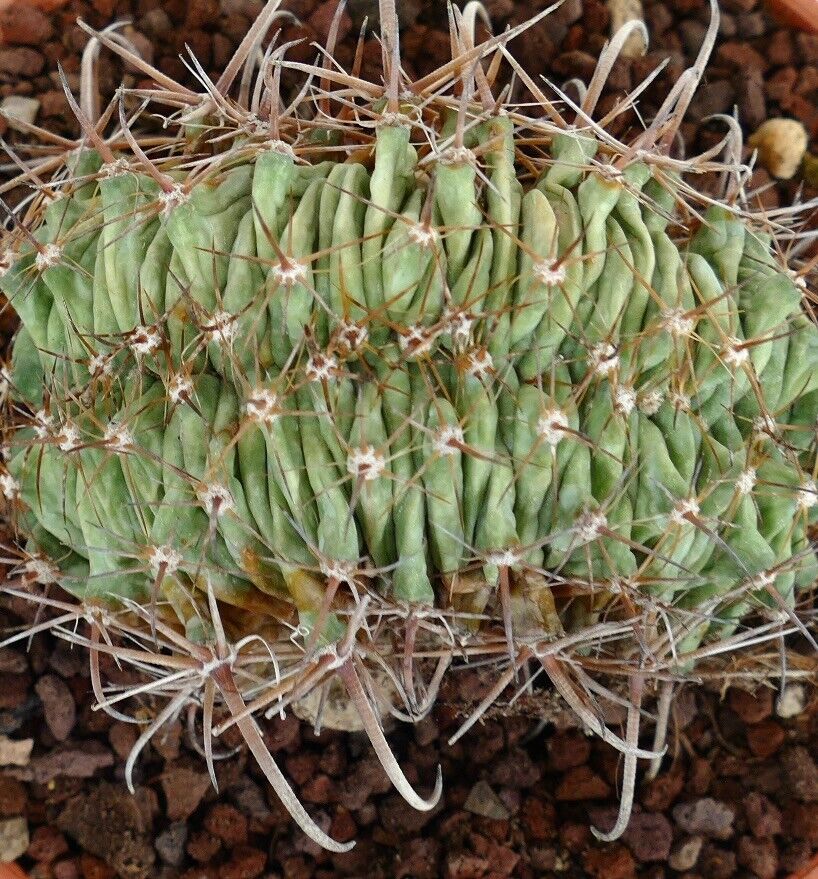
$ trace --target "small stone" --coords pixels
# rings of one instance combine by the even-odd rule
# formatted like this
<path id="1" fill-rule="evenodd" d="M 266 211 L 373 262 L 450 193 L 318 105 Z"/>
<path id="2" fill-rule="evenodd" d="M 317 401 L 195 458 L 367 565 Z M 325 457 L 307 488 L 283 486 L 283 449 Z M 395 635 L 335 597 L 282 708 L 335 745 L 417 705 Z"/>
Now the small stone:
<path id="1" fill-rule="evenodd" d="M 123 721 L 115 721 L 110 728 L 108 732 L 108 739 L 114 751 L 121 760 L 126 760 L 133 747 L 137 740 L 139 733 L 138 727 L 133 724 L 127 723 Z"/>
<path id="2" fill-rule="evenodd" d="M 174 867 L 179 867 L 183 864 L 188 834 L 187 824 L 181 820 L 173 823 L 155 838 L 155 848 L 160 858 L 164 863 Z"/>
<path id="3" fill-rule="evenodd" d="M 594 879 L 632 879 L 635 875 L 636 864 L 629 850 L 621 844 L 614 844 L 604 847 L 593 847 L 588 850 L 583 857 L 583 866 L 588 875 Z"/>
<path id="4" fill-rule="evenodd" d="M 774 879 L 778 871 L 778 853 L 774 842 L 771 838 L 761 839 L 756 839 L 750 836 L 743 836 L 738 840 L 737 858 L 739 864 L 750 870 L 760 879 Z"/>
<path id="5" fill-rule="evenodd" d="M 54 864 L 52 869 L 53 875 L 53 879 L 79 879 L 79 867 L 75 859 L 65 859 Z"/>
<path id="6" fill-rule="evenodd" d="M 68 845 L 64 836 L 54 827 L 47 825 L 41 825 L 33 832 L 27 851 L 27 855 L 36 861 L 47 863 L 54 861 L 60 856 L 68 852 Z"/>
<path id="7" fill-rule="evenodd" d="M 51 38 L 53 30 L 50 20 L 43 12 L 26 2 L 17 0 L 0 10 L 0 41 L 10 45 L 24 45 L 36 47 L 40 47 Z"/>
<path id="8" fill-rule="evenodd" d="M 255 879 L 263 872 L 267 862 L 267 857 L 265 853 L 257 848 L 249 846 L 239 846 L 233 852 L 230 861 L 219 868 L 219 879 Z"/>
<path id="9" fill-rule="evenodd" d="M 700 834 L 713 838 L 723 840 L 729 839 L 733 832 L 734 811 L 727 804 L 711 798 L 700 798 L 692 801 L 676 805 L 673 810 L 673 818 L 682 829 L 689 834 Z"/>
<path id="10" fill-rule="evenodd" d="M 771 837 L 782 832 L 782 815 L 778 807 L 766 796 L 755 791 L 751 791 L 745 796 L 743 802 L 744 810 L 752 835 L 758 838 Z"/>
<path id="11" fill-rule="evenodd" d="M 711 844 L 706 844 L 703 848 L 697 866 L 702 875 L 708 879 L 730 879 L 736 871 L 737 865 L 736 854 L 730 850 L 726 850 Z"/>
<path id="12" fill-rule="evenodd" d="M 800 745 L 786 749 L 780 759 L 785 778 L 785 783 L 789 793 L 802 802 L 809 803 L 818 802 L 818 767 L 807 749 Z"/>
<path id="13" fill-rule="evenodd" d="M 338 5 L 338 0 L 328 0 L 319 5 L 316 11 L 309 17 L 307 24 L 314 32 L 322 45 L 326 43 Z M 346 9 L 341 16 L 338 32 L 338 42 L 342 42 L 348 35 L 352 28 L 352 20 Z"/>
<path id="14" fill-rule="evenodd" d="M 588 766 L 584 765 L 568 771 L 562 778 L 555 792 L 556 801 L 572 801 L 604 799 L 611 795 L 610 786 Z"/>
<path id="15" fill-rule="evenodd" d="M 48 674 L 41 677 L 35 685 L 35 691 L 42 701 L 46 724 L 56 740 L 61 742 L 67 739 L 76 721 L 76 706 L 70 690 L 65 682 L 55 674 Z M 6 105 L 8 98 L 3 101 L 2 109 L 7 112 Z"/>
<path id="16" fill-rule="evenodd" d="M 757 68 L 763 70 L 767 69 L 767 62 L 763 55 L 747 43 L 730 41 L 721 44 L 716 53 L 717 60 L 743 70 L 750 68 Z"/>
<path id="17" fill-rule="evenodd" d="M 743 123 L 753 129 L 761 125 L 767 117 L 766 99 L 763 75 L 759 70 L 751 68 L 741 73 L 738 78 L 737 94 L 740 118 Z"/>
<path id="18" fill-rule="evenodd" d="M 786 736 L 786 732 L 780 724 L 770 718 L 760 723 L 746 727 L 746 737 L 750 750 L 756 757 L 767 758 L 776 753 L 783 746 Z"/>
<path id="19" fill-rule="evenodd" d="M 591 753 L 591 744 L 589 738 L 579 730 L 570 730 L 562 732 L 557 732 L 548 740 L 547 744 L 550 768 L 558 772 L 563 772 L 587 763 Z"/>
<path id="20" fill-rule="evenodd" d="M 665 816 L 660 813 L 648 812 L 640 812 L 632 815 L 623 839 L 636 859 L 643 863 L 666 861 L 670 854 L 673 837 L 673 831 L 670 823 Z"/>
<path id="21" fill-rule="evenodd" d="M 775 710 L 777 715 L 785 720 L 800 715 L 804 710 L 806 703 L 806 692 L 804 686 L 799 683 L 791 683 L 786 685 L 783 691 L 776 702 Z"/>
<path id="22" fill-rule="evenodd" d="M 208 811 L 204 820 L 204 826 L 211 833 L 223 841 L 228 848 L 247 843 L 248 834 L 247 818 L 232 805 L 225 803 L 215 803 Z"/>
<path id="23" fill-rule="evenodd" d="M 336 783 L 331 777 L 321 772 L 303 785 L 301 791 L 301 795 L 304 801 L 312 804 L 325 805 L 336 801 L 338 797 Z"/>
<path id="24" fill-rule="evenodd" d="M 538 782 L 542 774 L 542 770 L 532 759 L 527 751 L 516 747 L 492 763 L 490 771 L 491 782 L 497 785 L 522 789 L 531 787 Z"/>
<path id="25" fill-rule="evenodd" d="M 487 818 L 498 820 L 508 820 L 510 814 L 490 785 L 484 780 L 479 780 L 472 788 L 463 806 L 466 811 Z"/>
<path id="26" fill-rule="evenodd" d="M 332 823 L 330 827 L 330 836 L 340 842 L 347 842 L 354 839 L 357 834 L 357 825 L 352 815 L 347 809 L 340 807 L 336 812 L 332 819 Z"/>
<path id="27" fill-rule="evenodd" d="M 703 837 L 694 834 L 679 841 L 674 847 L 668 859 L 668 865 L 674 870 L 681 872 L 689 871 L 695 867 L 702 849 L 703 841 Z"/>
<path id="28" fill-rule="evenodd" d="M 685 781 L 683 772 L 671 770 L 660 774 L 645 783 L 641 797 L 641 804 L 650 811 L 662 812 L 668 809 L 678 797 L 683 790 Z"/>
<path id="29" fill-rule="evenodd" d="M 31 777 L 36 783 L 45 784 L 60 776 L 71 778 L 90 778 L 100 769 L 113 765 L 114 757 L 111 751 L 94 738 L 66 744 L 59 748 L 31 761 Z"/>
<path id="30" fill-rule="evenodd" d="M 186 849 L 191 858 L 200 863 L 205 864 L 209 862 L 214 858 L 221 848 L 222 844 L 220 839 L 212 834 L 205 830 L 199 830 L 192 833 L 189 838 L 186 845 Z"/>
<path id="31" fill-rule="evenodd" d="M 806 152 L 808 141 L 807 131 L 802 123 L 793 119 L 776 118 L 765 121 L 748 139 L 748 144 L 758 150 L 759 160 L 772 176 L 785 180 L 791 179 L 798 169 Z"/>
<path id="32" fill-rule="evenodd" d="M 113 867 L 108 864 L 102 859 L 86 852 L 83 852 L 80 857 L 80 868 L 83 879 L 115 879 L 116 873 Z"/>
<path id="33" fill-rule="evenodd" d="M 209 776 L 204 772 L 177 765 L 172 765 L 162 774 L 161 781 L 167 804 L 167 816 L 172 821 L 184 821 L 195 811 L 211 784 Z"/>
<path id="34" fill-rule="evenodd" d="M 24 79 L 33 78 L 40 74 L 45 64 L 45 60 L 41 53 L 27 47 L 0 48 L 0 72 L 13 79 L 18 78 Z"/>
<path id="35" fill-rule="evenodd" d="M 9 776 L 0 775 L 0 817 L 13 817 L 23 814 L 26 808 L 27 794 L 25 789 L 21 782 Z"/>
<path id="36" fill-rule="evenodd" d="M 766 33 L 767 29 L 767 20 L 763 13 L 759 12 L 746 14 L 737 16 L 736 22 L 738 35 L 744 39 L 752 39 L 760 37 Z"/>
<path id="37" fill-rule="evenodd" d="M 818 63 L 818 34 L 802 33 L 796 34 L 796 42 L 802 61 L 808 64 L 814 64 Z"/>
<path id="38" fill-rule="evenodd" d="M 29 739 L 13 740 L 4 735 L 0 735 L 0 766 L 16 766 L 21 767 L 29 765 L 33 744 L 33 739 Z"/>
<path id="39" fill-rule="evenodd" d="M 17 817 L 0 820 L 0 862 L 12 862 L 26 853 L 30 841 L 27 820 L 22 817 Z"/>

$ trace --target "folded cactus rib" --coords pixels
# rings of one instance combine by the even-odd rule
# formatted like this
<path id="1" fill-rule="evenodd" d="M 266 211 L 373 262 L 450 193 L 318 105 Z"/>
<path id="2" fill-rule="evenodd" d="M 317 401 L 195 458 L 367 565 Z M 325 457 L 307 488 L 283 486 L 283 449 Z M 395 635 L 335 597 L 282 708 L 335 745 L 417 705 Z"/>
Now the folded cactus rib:
<path id="1" fill-rule="evenodd" d="M 579 699 L 547 644 L 597 654 L 600 668 L 627 669 L 636 713 L 646 673 L 685 674 L 704 656 L 793 624 L 799 595 L 818 573 L 809 534 L 817 510 L 815 424 L 818 417 L 818 330 L 804 305 L 807 281 L 783 261 L 775 244 L 781 225 L 738 208 L 734 199 L 697 201 L 685 174 L 696 167 L 670 159 L 664 148 L 689 96 L 684 87 L 630 148 L 592 124 L 589 97 L 572 125 L 543 97 L 546 122 L 490 98 L 496 69 L 473 61 L 508 55 L 503 38 L 474 49 L 466 25 L 478 12 L 452 18 L 459 64 L 424 83 L 400 86 L 394 32 L 384 41 L 385 87 L 331 69 L 292 63 L 289 70 L 325 78 L 316 115 L 305 92 L 286 112 L 273 89 L 284 66 L 284 48 L 268 52 L 252 94 L 254 54 L 278 4 L 271 2 L 225 77 L 199 100 L 161 76 L 153 101 L 184 108 L 176 136 L 141 146 L 121 111 L 118 134 L 106 142 L 79 110 L 86 135 L 5 241 L 0 286 L 22 321 L 3 379 L 5 459 L 0 485 L 21 543 L 23 581 L 62 585 L 95 626 L 125 611 L 126 631 L 190 656 L 180 661 L 174 711 L 204 682 L 216 688 L 274 786 L 313 839 L 337 846 L 306 816 L 248 718 L 251 711 L 296 701 L 337 672 L 398 789 L 419 809 L 433 806 L 412 791 L 382 738 L 368 668 L 374 652 L 395 691 L 411 716 L 419 711 L 412 666 L 418 656 L 438 657 L 437 683 L 458 646 L 511 661 L 512 669 L 538 657 L 565 699 Z M 245 61 L 244 107 L 226 94 Z M 633 770 L 638 723 L 620 745 Z M 401 631 L 401 648 L 387 647 L 390 624 Z"/>

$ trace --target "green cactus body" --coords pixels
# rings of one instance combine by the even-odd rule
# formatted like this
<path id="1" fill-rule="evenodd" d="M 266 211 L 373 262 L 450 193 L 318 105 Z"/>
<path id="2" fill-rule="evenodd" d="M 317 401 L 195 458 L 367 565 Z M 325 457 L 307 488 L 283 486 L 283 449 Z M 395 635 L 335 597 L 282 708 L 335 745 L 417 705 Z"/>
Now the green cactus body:
<path id="1" fill-rule="evenodd" d="M 10 237 L 11 262 L 0 283 L 23 322 L 13 347 L 4 485 L 33 579 L 55 580 L 83 604 L 151 606 L 161 622 L 204 644 L 213 633 L 214 599 L 238 638 L 280 629 L 334 650 L 357 635 L 348 628 L 363 593 L 384 613 L 438 615 L 472 644 L 492 641 L 503 621 L 510 651 L 592 631 L 596 623 L 643 615 L 643 636 L 659 645 L 652 661 L 676 674 L 691 669 L 696 648 L 734 633 L 749 613 L 790 612 L 817 572 L 807 533 L 816 511 L 815 421 L 818 414 L 818 331 L 801 306 L 805 292 L 778 256 L 766 227 L 729 207 L 711 206 L 700 216 L 685 209 L 684 179 L 644 154 L 617 167 L 611 148 L 590 130 L 550 132 L 528 151 L 516 142 L 538 122 L 468 107 L 463 140 L 450 144 L 459 126 L 457 108 L 440 108 L 442 148 L 431 150 L 418 107 L 411 102 L 389 117 L 380 99 L 364 107 L 375 128 L 343 122 L 333 138 L 303 137 L 293 128 L 286 142 L 237 129 L 231 147 L 211 153 L 194 181 L 172 150 L 148 168 L 139 156 L 125 151 L 106 161 L 86 146 L 26 237 Z M 642 647 L 630 636 L 611 654 L 632 662 Z"/>

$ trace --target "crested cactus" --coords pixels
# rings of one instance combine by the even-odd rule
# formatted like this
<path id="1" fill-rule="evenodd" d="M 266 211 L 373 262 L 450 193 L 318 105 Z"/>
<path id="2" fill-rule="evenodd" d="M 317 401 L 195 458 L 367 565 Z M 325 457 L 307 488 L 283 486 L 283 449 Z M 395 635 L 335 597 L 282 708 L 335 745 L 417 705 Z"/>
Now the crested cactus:
<path id="1" fill-rule="evenodd" d="M 474 46 L 475 3 L 451 12 L 453 63 L 417 82 L 403 81 L 393 3 L 382 2 L 384 83 L 370 83 L 329 63 L 288 63 L 285 45 L 260 49 L 280 2 L 270 1 L 220 80 L 197 94 L 150 67 L 112 30 L 92 35 L 156 80 L 156 89 L 119 93 L 100 123 L 90 88 L 74 108 L 83 130 L 75 148 L 26 166 L 33 197 L 7 223 L 0 285 L 21 320 L 5 382 L 3 495 L 19 541 L 18 579 L 8 586 L 59 612 L 45 623 L 89 646 L 96 697 L 108 712 L 138 692 L 171 695 L 142 733 L 128 766 L 160 725 L 190 703 L 201 704 L 208 762 L 214 732 L 236 723 L 274 787 L 305 831 L 330 849 L 343 849 L 312 822 L 264 746 L 253 713 L 282 711 L 340 679 L 390 776 L 411 804 L 431 809 L 441 788 L 424 800 L 409 786 L 386 742 L 378 714 L 422 717 L 449 665 L 478 660 L 496 663 L 499 684 L 467 726 L 523 667 L 538 665 L 587 725 L 624 752 L 628 779 L 615 837 L 627 821 L 636 758 L 656 755 L 637 746 L 640 701 L 645 681 L 682 679 L 704 659 L 804 627 L 796 612 L 799 594 L 817 575 L 808 531 L 816 509 L 815 425 L 818 414 L 818 335 L 806 297 L 806 271 L 788 266 L 779 242 L 798 239 L 786 216 L 756 213 L 743 197 L 746 168 L 732 158 L 675 159 L 669 149 L 714 40 L 717 11 L 697 65 L 682 77 L 650 127 L 625 144 L 592 119 L 601 85 L 633 22 L 613 38 L 579 104 L 551 102 L 505 47 L 516 30 Z M 626 738 L 601 725 L 587 689 L 592 671 L 630 682 Z M 100 651 L 137 663 L 148 679 L 137 691 L 105 692 L 99 674 Z M 494 92 L 504 58 L 540 105 L 540 116 Z M 161 136 L 140 133 L 141 102 L 172 110 Z M 723 198 L 703 196 L 692 181 L 697 172 L 723 173 Z M 288 105 L 278 93 L 283 69 L 303 75 L 305 86 Z M 734 158 L 738 133 L 733 124 L 722 146 Z M 53 583 L 75 602 L 48 592 Z"/>

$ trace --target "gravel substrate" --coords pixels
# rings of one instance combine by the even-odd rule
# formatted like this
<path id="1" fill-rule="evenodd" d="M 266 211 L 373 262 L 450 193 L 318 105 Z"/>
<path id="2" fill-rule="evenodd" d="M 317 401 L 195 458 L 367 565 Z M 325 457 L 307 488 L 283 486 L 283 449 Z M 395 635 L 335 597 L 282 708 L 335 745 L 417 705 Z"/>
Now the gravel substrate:
<path id="1" fill-rule="evenodd" d="M 446 742 L 486 684 L 473 674 L 453 677 L 432 718 L 413 728 L 397 726 L 389 738 L 410 781 L 427 791 L 441 762 L 446 786 L 440 805 L 430 813 L 416 813 L 393 791 L 362 736 L 330 732 L 315 735 L 291 716 L 262 723 L 267 743 L 316 820 L 336 839 L 359 841 L 345 856 L 322 852 L 297 830 L 243 750 L 217 764 L 220 794 L 212 790 L 197 743 L 197 719 L 171 726 L 146 749 L 137 766 L 135 797 L 124 786 L 124 766 L 136 729 L 93 710 L 85 657 L 48 635 L 37 635 L 25 649 L 0 650 L 0 861 L 17 858 L 32 879 L 255 879 L 330 879 L 347 876 L 399 879 L 556 879 L 564 877 L 671 879 L 773 879 L 802 869 L 818 848 L 818 713 L 804 705 L 810 694 L 791 684 L 777 710 L 774 691 L 712 693 L 687 689 L 674 702 L 669 753 L 656 780 L 640 782 L 634 818 L 622 842 L 604 845 L 593 840 L 589 826 L 609 827 L 615 818 L 621 767 L 616 751 L 568 726 L 542 690 L 507 713 L 501 706 L 454 747 Z M 59 83 L 58 64 L 76 91 L 85 34 L 75 23 L 78 16 L 97 28 L 123 18 L 133 22 L 122 31 L 165 73 L 189 81 L 179 55 L 189 45 L 209 72 L 222 68 L 261 4 L 255 0 L 73 0 L 38 0 L 35 6 L 15 1 L 0 12 L 0 99 L 30 99 L 16 106 L 45 128 L 68 135 L 76 130 Z M 791 181 L 777 183 L 760 167 L 751 181 L 760 202 L 770 206 L 818 196 L 818 37 L 778 27 L 757 0 L 722 0 L 721 36 L 707 76 L 682 129 L 688 154 L 708 147 L 724 133 L 719 123 L 700 123 L 711 114 L 738 112 L 747 136 L 770 117 L 798 118 L 807 129 L 813 155 Z M 667 58 L 666 70 L 643 97 L 639 110 L 647 119 L 699 48 L 709 18 L 706 0 L 645 0 L 651 47 L 646 57 L 616 62 L 599 112 L 603 112 Z M 516 43 L 515 52 L 527 69 L 562 82 L 576 75 L 587 80 L 609 31 L 608 9 L 601 0 L 567 0 L 558 11 Z M 406 69 L 420 76 L 448 55 L 449 44 L 443 0 L 400 0 Z M 302 24 L 283 22 L 282 40 L 305 39 L 288 57 L 312 61 L 311 39 L 324 42 L 336 2 L 285 0 Z M 497 31 L 545 7 L 545 1 L 484 0 Z M 362 20 L 378 4 L 351 0 L 341 28 L 340 62 L 349 64 Z M 120 63 L 103 51 L 97 73 L 102 96 L 111 95 L 123 76 Z M 364 68 L 379 76 L 380 46 L 372 36 L 364 44 Z M 0 629 L 19 622 L 20 605 L 3 597 Z M 0 119 L 0 133 L 18 149 L 27 139 Z M 556 721 L 541 728 L 534 716 L 546 706 Z M 228 750 L 237 743 L 227 734 L 218 746 Z M 123 72 L 128 85 L 141 82 L 135 72 Z M 108 679 L 122 680 L 124 673 L 109 666 Z M 147 699 L 141 709 L 147 716 L 158 707 Z M 639 125 L 635 113 L 617 123 Z"/>

